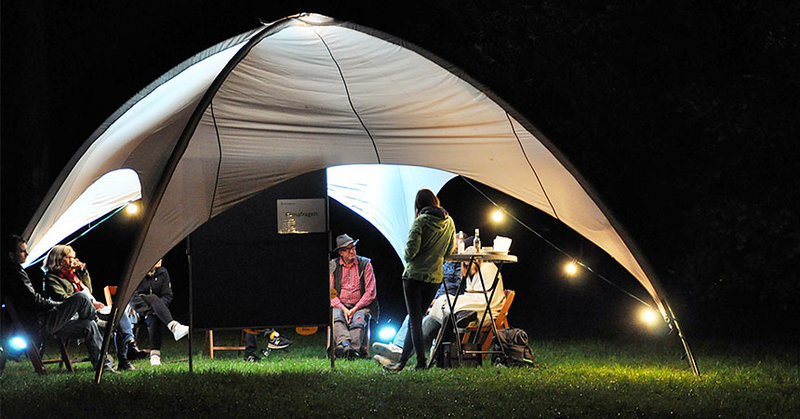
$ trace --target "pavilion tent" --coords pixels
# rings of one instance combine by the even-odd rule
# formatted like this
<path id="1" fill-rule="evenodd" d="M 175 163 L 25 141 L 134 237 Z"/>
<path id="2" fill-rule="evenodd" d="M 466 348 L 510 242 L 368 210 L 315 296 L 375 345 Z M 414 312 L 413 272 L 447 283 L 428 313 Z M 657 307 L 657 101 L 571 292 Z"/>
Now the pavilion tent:
<path id="1" fill-rule="evenodd" d="M 142 225 L 117 291 L 122 302 L 130 298 L 138 281 L 167 251 L 208 220 L 265 189 L 305 173 L 331 167 L 357 164 L 426 167 L 474 179 L 550 214 L 604 250 L 637 279 L 666 318 L 667 312 L 654 276 L 645 261 L 573 167 L 539 131 L 489 91 L 437 57 L 402 40 L 376 31 L 314 14 L 301 14 L 270 23 L 217 45 L 188 60 L 157 80 L 120 108 L 89 138 L 58 178 L 24 233 L 33 251 L 28 260 L 33 261 L 61 239 L 51 231 L 70 221 L 64 217 L 87 189 L 106 174 L 121 169 L 131 169 L 138 175 L 144 212 Z M 128 195 L 108 198 L 118 204 L 132 198 Z"/>

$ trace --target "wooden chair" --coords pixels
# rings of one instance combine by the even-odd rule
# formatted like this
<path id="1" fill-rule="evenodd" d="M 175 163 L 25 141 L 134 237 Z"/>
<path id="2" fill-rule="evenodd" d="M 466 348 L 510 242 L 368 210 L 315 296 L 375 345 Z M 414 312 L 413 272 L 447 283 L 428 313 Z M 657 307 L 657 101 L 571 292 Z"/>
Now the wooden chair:
<path id="1" fill-rule="evenodd" d="M 109 306 L 113 306 L 114 302 L 112 297 L 116 294 L 118 287 L 116 286 L 105 286 L 104 288 L 105 304 Z M 138 340 L 141 334 L 143 329 L 146 330 L 147 326 L 143 318 L 140 317 L 138 321 L 134 325 L 134 337 Z"/>
<path id="2" fill-rule="evenodd" d="M 68 353 L 65 341 L 57 336 L 51 336 L 58 342 L 61 355 L 59 358 L 43 360 L 41 357 L 44 350 L 44 345 L 41 353 L 37 351 L 33 338 L 36 335 L 30 333 L 24 328 L 19 318 L 12 302 L 8 299 L 4 299 L 3 307 L 7 312 L 12 323 L 11 331 L 18 331 L 23 334 L 28 344 L 26 349 L 26 353 L 34 368 L 35 372 L 41 375 L 45 375 L 46 371 L 43 365 L 54 363 L 59 363 L 59 368 L 63 364 L 69 372 L 75 371 Z M 42 335 L 42 340 L 46 337 Z M 3 359 L 3 368 L 5 363 Z"/>
<path id="3" fill-rule="evenodd" d="M 506 289 L 504 303 L 499 312 L 494 317 L 495 329 L 504 329 L 509 327 L 507 318 L 508 312 L 515 296 L 515 291 Z M 486 322 L 481 329 L 477 337 L 482 338 L 479 343 L 479 347 L 481 351 L 488 351 L 494 337 L 494 331 L 489 322 Z M 467 327 L 465 332 L 462 337 L 462 344 L 469 344 L 473 334 L 478 332 L 477 323 Z M 482 354 L 483 360 L 487 358 L 488 354 Z"/>
<path id="4" fill-rule="evenodd" d="M 239 346 L 228 346 L 220 345 L 222 346 L 215 345 L 213 330 L 206 330 L 204 349 L 209 355 L 210 359 L 214 359 L 214 354 L 216 351 L 235 350 L 239 356 L 245 349 L 244 342 L 245 333 L 257 335 L 263 333 L 265 329 L 241 329 Z"/>

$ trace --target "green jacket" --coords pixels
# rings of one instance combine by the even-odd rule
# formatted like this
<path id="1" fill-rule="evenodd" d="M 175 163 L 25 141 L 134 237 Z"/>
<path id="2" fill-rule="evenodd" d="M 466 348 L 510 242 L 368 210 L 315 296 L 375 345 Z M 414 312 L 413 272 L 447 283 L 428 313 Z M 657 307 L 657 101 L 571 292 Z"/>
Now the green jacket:
<path id="1" fill-rule="evenodd" d="M 48 271 L 45 281 L 45 288 L 47 296 L 56 301 L 64 301 L 75 293 L 73 285 L 69 280 L 58 275 L 56 272 Z M 88 289 L 91 294 L 92 290 L 91 278 L 88 271 L 84 271 L 76 273 L 80 280 Z"/>
<path id="2" fill-rule="evenodd" d="M 412 224 L 407 240 L 404 257 L 406 264 L 403 277 L 429 283 L 440 284 L 443 280 L 443 269 L 444 257 L 450 254 L 454 248 L 455 225 L 452 219 L 442 207 L 426 207 L 421 210 L 419 215 Z"/>

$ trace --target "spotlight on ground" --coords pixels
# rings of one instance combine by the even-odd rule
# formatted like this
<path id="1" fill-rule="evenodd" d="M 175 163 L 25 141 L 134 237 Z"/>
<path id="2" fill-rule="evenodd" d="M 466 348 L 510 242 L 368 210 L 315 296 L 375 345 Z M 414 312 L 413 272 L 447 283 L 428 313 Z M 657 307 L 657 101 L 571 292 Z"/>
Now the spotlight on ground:
<path id="1" fill-rule="evenodd" d="M 127 204 L 125 208 L 125 212 L 129 215 L 134 215 L 138 213 L 139 209 L 138 205 L 135 202 L 131 202 Z"/>
<path id="2" fill-rule="evenodd" d="M 20 352 L 26 349 L 28 345 L 25 339 L 19 336 L 14 336 L 10 339 L 9 340 L 10 348 L 15 351 L 20 351 Z"/>
<path id="3" fill-rule="evenodd" d="M 386 341 L 390 341 L 388 340 L 393 339 L 396 333 L 396 329 L 394 327 L 390 326 L 386 326 L 382 328 L 381 328 L 379 332 L 379 336 L 381 340 Z"/>

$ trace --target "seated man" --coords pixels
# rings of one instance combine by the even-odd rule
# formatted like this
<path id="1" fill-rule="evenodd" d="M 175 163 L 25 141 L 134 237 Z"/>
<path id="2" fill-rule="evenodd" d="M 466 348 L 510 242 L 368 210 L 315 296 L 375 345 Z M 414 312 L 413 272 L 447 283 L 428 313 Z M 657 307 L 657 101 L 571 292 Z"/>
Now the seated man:
<path id="1" fill-rule="evenodd" d="M 167 326 L 176 341 L 177 341 L 189 334 L 189 327 L 181 324 L 173 319 L 171 312 L 168 307 L 173 298 L 169 273 L 162 265 L 162 260 L 159 260 L 147 274 L 135 291 L 130 304 L 148 326 L 151 347 L 150 356 L 150 364 L 156 366 L 161 364 L 160 350 L 162 341 L 161 330 L 163 325 Z"/>
<path id="2" fill-rule="evenodd" d="M 55 301 L 38 293 L 33 286 L 27 274 L 21 265 L 27 257 L 27 243 L 19 236 L 13 235 L 4 240 L 4 249 L 7 259 L 3 265 L 2 282 L 2 295 L 13 302 L 24 328 L 29 331 L 39 327 L 45 333 L 66 339 L 71 338 L 84 340 L 92 364 L 96 369 L 101 361 L 102 336 L 96 322 L 96 310 L 89 298 L 83 293 L 75 293 L 61 302 Z M 104 371 L 115 373 L 112 360 L 108 357 L 103 364 Z"/>
<path id="3" fill-rule="evenodd" d="M 358 241 L 352 239 L 347 233 L 337 237 L 335 250 L 340 256 L 330 261 L 330 288 L 336 292 L 331 301 L 334 324 L 333 328 L 336 356 L 349 358 L 362 357 L 364 353 L 362 343 L 364 328 L 368 327 L 367 320 L 369 315 L 376 312 L 377 303 L 375 278 L 370 259 L 356 255 L 355 247 Z"/>

